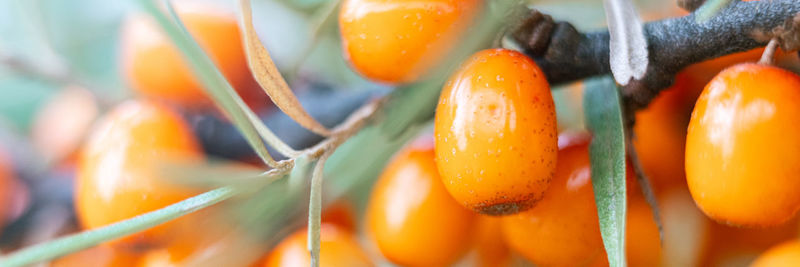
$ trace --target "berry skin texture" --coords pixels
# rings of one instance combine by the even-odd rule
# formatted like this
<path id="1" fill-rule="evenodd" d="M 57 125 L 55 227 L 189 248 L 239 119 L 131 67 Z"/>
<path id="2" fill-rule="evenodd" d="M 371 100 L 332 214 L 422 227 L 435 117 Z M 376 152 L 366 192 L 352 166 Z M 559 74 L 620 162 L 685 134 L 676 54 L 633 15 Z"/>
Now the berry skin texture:
<path id="1" fill-rule="evenodd" d="M 172 163 L 188 164 L 201 162 L 202 158 L 201 151 L 188 126 L 177 114 L 163 106 L 151 102 L 129 101 L 119 105 L 101 120 L 88 138 L 77 169 L 75 203 L 79 220 L 85 228 L 91 229 L 99 227 L 167 206 L 200 193 L 199 191 L 172 184 L 160 175 L 160 166 Z M 116 245 L 137 248 L 160 244 L 189 228 L 174 227 L 192 217 L 188 216 L 113 242 Z"/>
<path id="2" fill-rule="evenodd" d="M 548 84 L 542 71 L 532 60 L 519 52 L 502 49 L 489 49 L 477 53 L 465 62 L 457 72 L 453 74 L 443 89 L 436 111 L 435 124 L 435 142 L 436 160 L 443 182 L 452 196 L 462 205 L 483 214 L 494 215 L 504 215 L 516 213 L 533 207 L 546 190 L 555 171 L 557 156 L 557 127 L 554 104 Z"/>
<path id="3" fill-rule="evenodd" d="M 417 0 L 413 1 L 393 0 L 345 0 L 340 10 L 339 21 L 343 51 L 343 56 L 357 72 L 371 80 L 392 84 L 409 83 L 417 80 L 444 58 L 467 28 L 483 5 L 483 0 Z"/>
<path id="4" fill-rule="evenodd" d="M 209 108 L 212 103 L 202 87 L 200 80 L 195 77 L 189 63 L 170 39 L 150 17 L 136 14 L 125 21 L 122 32 L 121 60 L 123 75 L 134 90 L 145 97 L 162 100 L 188 108 Z M 191 1 L 175 1 L 176 12 L 191 34 L 246 102 L 255 109 L 261 108 L 269 100 L 257 86 L 249 70 L 235 14 L 224 9 L 207 4 L 192 3 Z"/>
<path id="5" fill-rule="evenodd" d="M 374 266 L 374 265 L 349 231 L 342 229 L 335 225 L 324 223 L 321 226 L 321 231 L 320 238 L 321 242 L 319 263 L 321 267 L 331 267 L 344 266 L 361 267 Z M 310 266 L 310 257 L 307 247 L 307 229 L 302 229 L 289 236 L 279 243 L 269 255 L 263 265 L 265 267 L 279 267 Z"/>
<path id="6" fill-rule="evenodd" d="M 430 144 L 426 146 L 412 146 L 399 153 L 385 169 L 375 185 L 366 210 L 366 226 L 369 235 L 386 258 L 394 263 L 404 266 L 447 266 L 457 261 L 470 247 L 471 235 L 476 215 L 458 204 L 448 193 L 441 182 L 434 161 L 434 153 Z"/>
<path id="7" fill-rule="evenodd" d="M 688 129 L 686 151 L 686 172 L 689 188 L 696 203 L 706 215 L 719 222 L 742 226 L 774 226 L 789 220 L 800 207 L 800 194 L 795 193 L 800 184 L 800 138 L 787 138 L 787 134 L 800 132 L 800 104 L 800 76 L 775 67 L 753 64 L 739 64 L 723 71 L 709 83 L 697 101 Z"/>
<path id="8" fill-rule="evenodd" d="M 800 241 L 794 240 L 793 241 L 789 241 L 772 248 L 760 256 L 751 266 L 754 267 L 788 267 L 800 265 Z"/>

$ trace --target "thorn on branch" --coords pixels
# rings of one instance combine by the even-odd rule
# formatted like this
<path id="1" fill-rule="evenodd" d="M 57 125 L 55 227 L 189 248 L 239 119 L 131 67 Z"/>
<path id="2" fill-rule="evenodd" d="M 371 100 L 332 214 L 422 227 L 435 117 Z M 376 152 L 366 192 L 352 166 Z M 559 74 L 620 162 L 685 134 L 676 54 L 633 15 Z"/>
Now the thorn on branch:
<path id="1" fill-rule="evenodd" d="M 765 49 L 759 61 L 759 64 L 768 65 L 772 65 L 774 64 L 775 54 L 779 45 L 780 41 L 777 39 L 780 39 L 776 37 L 771 40 Z"/>

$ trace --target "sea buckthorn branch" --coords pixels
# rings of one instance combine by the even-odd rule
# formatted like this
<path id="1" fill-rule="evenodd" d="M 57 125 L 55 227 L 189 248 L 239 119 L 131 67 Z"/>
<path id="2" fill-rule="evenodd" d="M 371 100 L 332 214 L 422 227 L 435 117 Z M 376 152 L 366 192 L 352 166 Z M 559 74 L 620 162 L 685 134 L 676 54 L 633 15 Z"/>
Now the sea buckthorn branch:
<path id="1" fill-rule="evenodd" d="M 332 136 L 315 146 L 304 151 L 309 157 L 318 157 L 318 160 L 313 170 L 311 181 L 308 218 L 308 249 L 311 256 L 311 266 L 315 267 L 319 266 L 321 216 L 322 204 L 322 192 L 323 172 L 326 161 L 331 156 L 338 146 L 355 134 L 375 115 L 385 101 L 386 97 L 382 99 L 370 102 L 351 114 L 348 119 L 334 129 Z"/>
<path id="2" fill-rule="evenodd" d="M 776 39 L 782 50 L 787 51 L 793 51 L 800 50 L 800 13 L 798 13 L 793 17 L 786 20 L 783 25 L 777 27 L 772 30 L 772 35 L 774 39 Z"/>
<path id="3" fill-rule="evenodd" d="M 800 12 L 800 2 L 793 0 L 773 0 L 769 1 L 733 2 L 706 22 L 697 22 L 694 14 L 682 17 L 649 22 L 644 25 L 649 51 L 649 66 L 644 78 L 632 82 L 622 90 L 623 100 L 633 111 L 646 107 L 659 92 L 672 84 L 678 71 L 691 64 L 738 52 L 745 51 L 766 45 L 773 35 L 772 30 L 784 24 L 787 18 L 791 18 Z M 581 33 L 568 23 L 539 19 L 544 23 L 552 24 L 551 30 L 536 23 L 524 23 L 512 36 L 523 46 L 527 54 L 534 59 L 544 71 L 551 83 L 558 84 L 611 73 L 609 62 L 609 31 Z M 533 11 L 527 20 L 536 19 L 538 11 Z M 547 44 L 545 49 L 529 44 Z"/>

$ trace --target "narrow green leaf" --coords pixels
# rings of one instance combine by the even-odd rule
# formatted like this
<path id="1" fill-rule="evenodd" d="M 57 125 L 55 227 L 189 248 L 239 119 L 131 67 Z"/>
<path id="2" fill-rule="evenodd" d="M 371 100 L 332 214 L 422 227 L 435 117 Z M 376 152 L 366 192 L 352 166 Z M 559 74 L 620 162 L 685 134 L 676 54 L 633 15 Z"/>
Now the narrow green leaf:
<path id="1" fill-rule="evenodd" d="M 701 23 L 708 21 L 718 13 L 724 8 L 728 6 L 734 0 L 707 0 L 695 13 L 695 18 L 696 22 Z"/>
<path id="2" fill-rule="evenodd" d="M 604 0 L 604 7 L 607 19 L 610 36 L 610 61 L 612 73 L 617 82 L 623 85 L 627 85 L 632 79 L 641 79 L 645 75 L 649 63 L 648 60 L 647 40 L 644 34 L 644 29 L 640 18 L 633 5 L 630 0 Z"/>
<path id="3" fill-rule="evenodd" d="M 286 169 L 271 169 L 267 171 L 248 165 L 243 165 L 242 163 L 216 159 L 216 161 L 211 161 L 203 164 L 189 163 L 191 164 L 172 163 L 159 165 L 159 170 L 163 177 L 167 177 L 169 181 L 181 185 L 203 188 L 213 188 L 225 186 L 234 186 L 245 189 L 260 189 L 265 185 L 273 182 L 281 176 L 280 173 L 286 173 Z"/>
<path id="4" fill-rule="evenodd" d="M 145 230 L 212 205 L 234 196 L 238 192 L 232 187 L 222 187 L 187 199 L 155 211 L 147 213 L 122 221 L 99 228 L 71 235 L 26 248 L 0 259 L 0 267 L 10 267 L 23 266 L 52 259 L 95 246 L 103 242 L 119 238 Z"/>
<path id="5" fill-rule="evenodd" d="M 265 145 L 254 124 L 264 123 L 254 119 L 258 116 L 249 113 L 253 113 L 235 91 L 212 61 L 192 37 L 177 17 L 167 1 L 167 5 L 176 21 L 170 20 L 157 6 L 153 0 L 139 0 L 138 2 L 142 8 L 152 16 L 182 53 L 184 57 L 190 64 L 191 68 L 204 84 L 203 88 L 209 93 L 216 104 L 221 107 L 225 114 L 230 117 L 233 123 L 242 133 L 247 141 L 266 165 L 273 167 L 278 165 L 269 154 Z"/>
<path id="6" fill-rule="evenodd" d="M 626 266 L 625 247 L 626 195 L 625 140 L 622 111 L 618 88 L 610 77 L 605 77 L 600 79 L 587 81 L 584 97 L 584 110 L 588 129 L 594 134 L 590 147 L 592 181 L 602 237 L 610 266 Z"/>
<path id="7" fill-rule="evenodd" d="M 323 136 L 329 136 L 331 131 L 321 124 L 308 113 L 301 104 L 276 67 L 268 51 L 259 39 L 252 22 L 252 13 L 250 0 L 240 0 L 239 5 L 242 17 L 242 37 L 244 41 L 248 64 L 256 80 L 262 88 L 270 97 L 274 104 L 286 114 L 300 125 L 313 132 Z"/>

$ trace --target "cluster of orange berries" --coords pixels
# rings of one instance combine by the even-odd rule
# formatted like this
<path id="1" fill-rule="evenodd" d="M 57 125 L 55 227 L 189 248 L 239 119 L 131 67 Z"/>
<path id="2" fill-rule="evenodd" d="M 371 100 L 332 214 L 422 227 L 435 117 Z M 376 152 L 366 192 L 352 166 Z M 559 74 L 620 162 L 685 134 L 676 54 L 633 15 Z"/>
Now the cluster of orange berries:
<path id="1" fill-rule="evenodd" d="M 433 136 L 423 137 L 397 154 L 377 180 L 366 208 L 365 229 L 375 248 L 386 260 L 402 266 L 447 266 L 469 257 L 480 266 L 512 265 L 512 252 L 540 266 L 608 266 L 600 231 L 591 176 L 588 146 L 591 139 L 587 134 L 559 134 L 553 99 L 543 71 L 525 54 L 505 49 L 488 49 L 472 55 L 446 82 L 437 105 Z M 669 115 L 676 102 L 691 98 L 682 75 L 675 87 L 656 100 L 651 108 L 639 114 L 636 146 L 648 171 L 652 171 L 658 195 L 685 176 L 690 193 L 701 210 L 714 220 L 738 226 L 776 226 L 790 221 L 800 207 L 800 179 L 795 178 L 800 171 L 800 140 L 779 136 L 786 132 L 799 131 L 800 76 L 775 67 L 743 63 L 724 70 L 711 80 L 698 98 L 690 120 L 654 121 Z M 161 208 L 200 193 L 198 189 L 169 183 L 158 169 L 168 163 L 193 164 L 204 162 L 204 156 L 188 125 L 169 105 L 187 108 L 208 107 L 208 99 L 178 51 L 149 20 L 135 17 L 126 24 L 121 60 L 130 85 L 146 99 L 125 102 L 100 119 L 79 156 L 75 203 L 81 226 L 92 229 Z M 344 56 L 355 70 L 371 80 L 395 84 L 418 81 L 442 60 L 483 9 L 481 0 L 434 0 L 411 2 L 368 0 L 345 0 L 339 18 Z M 56 261 L 55 266 L 171 266 L 213 241 L 193 229 L 204 213 L 198 213 Z M 178 5 L 178 12 L 189 30 L 251 107 L 268 103 L 253 82 L 247 67 L 235 18 L 214 8 Z M 628 263 L 632 266 L 660 266 L 666 256 L 651 211 L 629 169 L 626 231 Z M 373 266 L 377 259 L 361 245 L 351 224 L 325 220 L 321 230 L 321 266 Z M 288 236 L 258 263 L 267 266 L 301 266 L 310 264 L 305 229 Z M 800 242 L 793 241 L 773 249 L 756 262 L 757 267 L 800 263 Z M 688 133 L 681 136 L 681 127 L 688 124 Z"/>
<path id="2" fill-rule="evenodd" d="M 466 210 L 486 215 L 503 215 L 500 226 L 510 247 L 537 265 L 584 265 L 607 264 L 597 222 L 585 140 L 558 147 L 556 115 L 549 86 L 535 63 L 520 53 L 508 50 L 494 49 L 479 52 L 466 61 L 444 86 L 436 112 L 433 149 L 414 147 L 398 155 L 377 183 L 367 212 L 368 228 L 385 258 L 402 265 L 437 265 L 454 262 L 469 246 L 462 235 L 468 235 L 471 221 Z M 799 155 L 800 141 L 781 138 L 780 134 L 800 130 L 794 120 L 800 116 L 800 76 L 777 67 L 754 64 L 738 64 L 723 71 L 709 81 L 697 100 L 687 107 L 693 111 L 691 119 L 652 113 L 655 108 L 641 113 L 639 117 L 660 116 L 671 120 L 655 122 L 647 119 L 635 132 L 647 132 L 636 143 L 637 148 L 651 150 L 643 154 L 646 167 L 654 170 L 657 190 L 667 191 L 685 173 L 688 188 L 697 205 L 709 217 L 721 223 L 745 227 L 779 226 L 790 220 L 800 208 L 800 196 L 795 191 L 800 185 L 795 173 L 800 173 Z M 432 68 L 437 57 L 405 56 L 409 45 L 403 38 L 385 40 L 397 32 L 423 34 L 417 30 L 369 27 L 379 12 L 365 12 L 363 7 L 356 8 L 345 5 L 341 21 L 345 53 L 353 66 L 366 77 L 382 82 L 406 83 L 420 78 L 418 67 Z M 634 266 L 660 265 L 662 251 L 657 227 L 651 218 L 652 212 L 634 185 L 629 191 L 628 245 L 628 262 Z M 666 93 L 659 102 L 677 102 L 694 93 L 679 89 Z M 655 140 L 649 138 L 670 135 L 683 126 L 684 137 Z M 445 190 L 424 181 L 439 176 Z M 394 19 L 408 9 L 397 8 L 386 16 Z M 403 59 L 407 68 L 386 67 Z M 452 21 L 452 27 L 460 32 L 463 21 Z M 425 229 L 420 229 L 419 217 L 428 217 Z M 689 86 L 682 74 L 676 87 Z M 658 158 L 664 152 L 681 155 L 677 157 Z M 456 214 L 453 202 L 467 208 Z M 447 246 L 437 246 L 440 239 L 450 240 Z M 428 259 L 429 251 L 437 251 L 435 259 Z M 439 205 L 439 213 L 430 211 L 432 205 Z M 660 105 L 682 106 L 677 103 L 656 103 Z M 441 199 L 442 204 L 432 204 L 433 199 Z M 429 153 L 427 163 L 419 159 Z M 628 178 L 629 188 L 636 181 Z M 446 191 L 451 198 L 442 197 Z"/>

